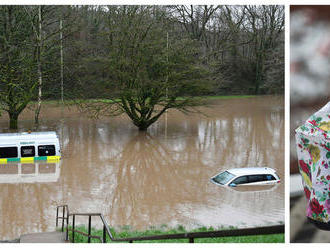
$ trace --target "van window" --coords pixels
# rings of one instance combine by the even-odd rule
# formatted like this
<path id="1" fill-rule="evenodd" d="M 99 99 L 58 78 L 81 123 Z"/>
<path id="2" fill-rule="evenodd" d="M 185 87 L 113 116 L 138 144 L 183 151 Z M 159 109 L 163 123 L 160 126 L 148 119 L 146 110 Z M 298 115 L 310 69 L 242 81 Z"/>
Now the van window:
<path id="1" fill-rule="evenodd" d="M 243 184 L 248 183 L 248 177 L 246 176 L 242 176 L 237 178 L 231 183 L 234 183 L 238 185 L 239 184 Z"/>
<path id="2" fill-rule="evenodd" d="M 0 150 L 0 158 L 14 158 L 18 157 L 18 151 L 17 147 L 1 147 Z"/>
<path id="3" fill-rule="evenodd" d="M 54 156 L 56 154 L 55 149 L 55 145 L 41 145 L 39 146 L 38 147 L 38 156 Z"/>
<path id="4" fill-rule="evenodd" d="M 33 146 L 21 146 L 21 157 L 34 157 L 35 155 L 35 147 Z"/>

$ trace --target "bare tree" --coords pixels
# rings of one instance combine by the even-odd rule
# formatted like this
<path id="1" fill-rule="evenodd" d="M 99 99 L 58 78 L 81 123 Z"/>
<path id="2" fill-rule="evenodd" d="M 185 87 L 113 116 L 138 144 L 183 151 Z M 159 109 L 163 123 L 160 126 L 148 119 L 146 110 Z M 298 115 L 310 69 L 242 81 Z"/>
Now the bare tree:
<path id="1" fill-rule="evenodd" d="M 195 53 L 194 42 L 190 40 L 177 40 L 169 34 L 169 45 L 167 49 L 167 31 L 162 27 L 164 14 L 162 10 L 151 6 L 111 6 L 108 11 L 108 23 L 107 32 L 109 55 L 108 59 L 109 83 L 118 86 L 117 94 L 109 91 L 108 100 L 95 103 L 84 102 L 80 105 L 84 108 L 92 111 L 94 115 L 117 115 L 125 113 L 140 130 L 144 131 L 152 124 L 168 109 L 175 108 L 184 112 L 193 111 L 192 107 L 202 103 L 195 95 L 202 93 L 203 85 L 199 83 L 202 78 L 202 71 L 195 63 Z"/>
<path id="2" fill-rule="evenodd" d="M 186 5 L 181 5 L 175 7 L 179 15 L 179 19 L 180 21 L 184 26 L 186 30 L 190 35 L 192 39 L 202 40 L 202 39 L 205 34 L 207 25 L 211 17 L 220 6 L 213 7 L 215 6 L 212 5 L 208 6 L 206 5 L 202 6 L 196 5 L 184 6 Z"/>
<path id="3" fill-rule="evenodd" d="M 38 82 L 38 91 L 37 106 L 35 112 L 35 124 L 38 125 L 39 121 L 39 116 L 41 107 L 42 87 L 42 78 L 41 55 L 43 47 L 42 27 L 42 7 L 40 4 L 38 7 L 38 12 L 37 31 L 35 32 L 37 41 L 37 54 L 36 58 L 37 62 Z"/>
<path id="4" fill-rule="evenodd" d="M 0 6 L 0 79 L 0 109 L 6 111 L 9 116 L 9 127 L 12 129 L 17 129 L 18 118 L 20 114 L 35 95 L 35 88 L 37 84 L 35 74 L 33 56 L 33 47 L 29 38 L 32 34 L 32 30 L 29 24 L 27 13 L 19 6 Z"/>
<path id="5" fill-rule="evenodd" d="M 255 94 L 259 93 L 260 86 L 265 77 L 265 73 L 267 68 L 265 66 L 265 62 L 269 53 L 277 46 L 279 41 L 280 42 L 284 40 L 279 38 L 283 35 L 284 25 L 284 6 L 268 5 L 264 5 L 262 6 L 245 6 L 245 10 L 247 11 L 247 22 L 244 28 L 251 38 L 253 42 L 253 46 L 255 57 Z"/>
<path id="6" fill-rule="evenodd" d="M 37 67 L 38 81 L 38 87 L 37 104 L 35 110 L 35 124 L 38 125 L 39 121 L 39 116 L 41 108 L 43 94 L 44 80 L 44 75 L 47 74 L 46 63 L 46 58 L 49 53 L 55 48 L 60 45 L 60 67 L 61 89 L 63 89 L 63 41 L 62 12 L 63 7 L 45 6 L 25 6 L 24 8 L 30 19 L 30 24 L 32 27 L 34 32 L 35 48 L 35 58 Z M 59 39 L 55 36 L 60 33 Z M 59 14 L 62 18 L 57 18 Z M 60 22 L 60 25 L 55 25 Z"/>

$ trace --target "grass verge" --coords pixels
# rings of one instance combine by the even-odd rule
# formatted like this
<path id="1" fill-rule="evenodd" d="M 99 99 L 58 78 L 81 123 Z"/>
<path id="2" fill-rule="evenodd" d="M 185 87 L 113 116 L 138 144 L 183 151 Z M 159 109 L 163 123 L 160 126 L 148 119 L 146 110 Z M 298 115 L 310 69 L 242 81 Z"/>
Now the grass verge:
<path id="1" fill-rule="evenodd" d="M 242 236 L 234 237 L 212 238 L 201 238 L 193 240 L 196 243 L 284 243 L 284 234 L 273 234 L 269 235 L 262 235 Z M 145 231 L 141 231 L 131 230 L 130 227 L 125 227 L 119 230 L 111 229 L 111 231 L 115 238 L 123 238 L 145 236 L 183 233 L 187 232 L 184 227 L 180 226 L 176 228 L 168 229 L 165 225 L 160 228 L 151 228 Z M 138 241 L 135 243 L 188 243 L 188 239 L 174 239 L 170 240 L 164 240 Z M 75 243 L 87 243 L 87 237 L 84 236 L 78 233 L 75 233 Z M 188 232 L 197 232 L 214 231 L 215 229 L 211 227 L 211 228 L 202 227 L 202 228 L 195 229 Z M 92 228 L 91 234 L 102 237 L 104 232 L 100 229 L 96 229 Z M 85 226 L 80 226 L 76 228 L 80 231 L 87 233 L 87 230 Z M 97 243 L 100 241 L 96 239 L 91 239 L 91 243 Z M 69 235 L 71 241 L 72 239 L 72 233 L 70 230 Z M 111 241 L 107 235 L 107 242 L 111 242 Z"/>

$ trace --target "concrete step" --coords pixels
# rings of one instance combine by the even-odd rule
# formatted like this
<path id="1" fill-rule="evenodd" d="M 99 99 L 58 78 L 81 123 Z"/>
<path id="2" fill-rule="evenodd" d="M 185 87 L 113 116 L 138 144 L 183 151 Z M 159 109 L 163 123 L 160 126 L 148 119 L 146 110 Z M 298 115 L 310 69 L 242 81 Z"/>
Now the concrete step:
<path id="1" fill-rule="evenodd" d="M 46 232 L 42 233 L 39 233 L 25 234 L 20 237 L 20 243 L 66 243 L 65 238 L 65 232 Z"/>
<path id="2" fill-rule="evenodd" d="M 20 243 L 20 240 L 19 239 L 16 239 L 12 240 L 0 240 L 0 243 Z"/>

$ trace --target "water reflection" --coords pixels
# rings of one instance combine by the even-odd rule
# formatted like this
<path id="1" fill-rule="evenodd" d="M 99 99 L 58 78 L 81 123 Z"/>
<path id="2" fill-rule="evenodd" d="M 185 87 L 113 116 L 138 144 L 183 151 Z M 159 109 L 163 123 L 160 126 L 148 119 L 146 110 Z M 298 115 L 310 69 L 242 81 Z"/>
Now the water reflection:
<path id="1" fill-rule="evenodd" d="M 277 190 L 276 189 L 279 185 L 277 184 L 275 185 L 262 185 L 250 186 L 232 187 L 227 187 L 228 190 L 235 192 L 242 192 L 243 194 L 251 192 L 250 193 L 260 192 L 271 191 Z"/>
<path id="2" fill-rule="evenodd" d="M 25 163 L 16 163 L 0 164 L 0 184 L 9 183 L 13 184 L 20 183 L 44 183 L 57 182 L 60 176 L 60 162 L 54 163 L 46 163 L 48 162 L 39 163 L 34 163 L 29 164 Z"/>
<path id="3" fill-rule="evenodd" d="M 271 190 L 243 192 L 226 190 L 209 182 L 210 177 L 223 170 L 238 167 L 265 166 L 275 168 L 280 177 L 284 177 L 284 126 L 283 99 L 279 97 L 259 97 L 248 99 L 234 99 L 215 102 L 214 108 L 201 108 L 208 116 L 185 115 L 176 111 L 169 111 L 166 124 L 165 117 L 150 128 L 146 134 L 140 134 L 127 118 L 91 120 L 76 113 L 74 109 L 65 112 L 61 121 L 55 121 L 61 113 L 55 108 L 42 112 L 41 130 L 56 131 L 60 137 L 62 153 L 62 163 L 59 181 L 53 183 L 7 184 L 0 184 L 0 219 L 4 224 L 0 231 L 1 238 L 16 238 L 20 233 L 54 230 L 55 206 L 64 203 L 69 204 L 72 212 L 102 212 L 113 227 L 128 225 L 141 229 L 151 226 L 180 224 L 190 228 L 202 225 L 211 226 L 231 225 L 236 226 L 249 225 L 262 225 L 284 221 L 284 182 Z M 27 115 L 20 123 L 21 130 L 30 126 L 33 121 Z M 7 120 L 0 120 L 0 129 L 5 130 Z"/>

